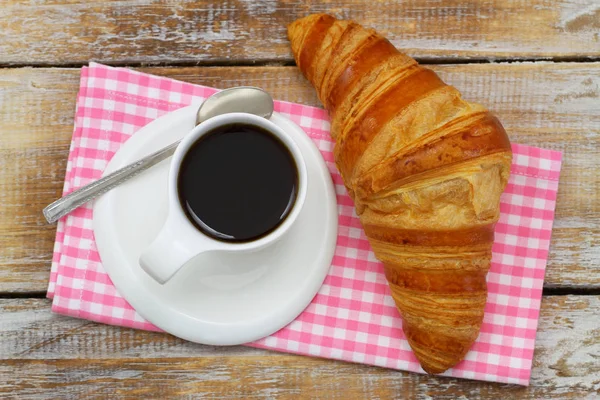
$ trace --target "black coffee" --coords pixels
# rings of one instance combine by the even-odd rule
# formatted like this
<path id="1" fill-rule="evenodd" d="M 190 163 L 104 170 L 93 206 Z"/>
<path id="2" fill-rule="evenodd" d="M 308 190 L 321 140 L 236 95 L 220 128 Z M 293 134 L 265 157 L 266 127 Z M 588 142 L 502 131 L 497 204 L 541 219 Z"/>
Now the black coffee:
<path id="1" fill-rule="evenodd" d="M 273 231 L 284 220 L 291 210 L 297 196 L 298 174 L 292 154 L 280 140 L 268 131 L 256 126 L 245 124 L 231 124 L 217 128 L 201 137 L 188 151 L 182 162 L 178 178 L 178 192 L 181 205 L 190 220 L 199 230 L 216 239 L 235 242 L 242 242 L 255 240 Z"/>

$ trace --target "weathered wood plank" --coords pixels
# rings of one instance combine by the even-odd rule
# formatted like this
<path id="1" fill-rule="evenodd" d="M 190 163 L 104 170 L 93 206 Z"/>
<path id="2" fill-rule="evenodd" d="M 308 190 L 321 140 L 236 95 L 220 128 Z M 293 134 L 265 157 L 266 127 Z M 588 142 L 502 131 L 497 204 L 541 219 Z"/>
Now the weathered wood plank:
<path id="1" fill-rule="evenodd" d="M 564 169 L 561 177 L 556 220 L 546 281 L 547 287 L 600 287 L 600 270 L 596 267 L 600 261 L 600 176 L 597 172 L 600 166 L 600 63 L 516 63 L 512 64 L 476 64 L 432 66 L 442 77 L 462 91 L 467 98 L 486 104 L 498 114 L 515 142 L 560 150 L 564 151 Z M 41 212 L 43 207 L 60 195 L 72 129 L 74 106 L 78 83 L 79 69 L 29 69 L 0 69 L 0 203 L 0 291 L 45 291 L 54 237 L 54 226 L 45 225 Z M 144 71 L 191 82 L 224 88 L 242 84 L 262 86 L 277 98 L 312 105 L 319 105 L 314 92 L 295 67 L 192 67 L 188 68 L 148 68 Z"/>
<path id="2" fill-rule="evenodd" d="M 550 296 L 543 299 L 531 384 L 528 388 L 463 380 L 432 377 L 328 360 L 296 356 L 242 347 L 213 347 L 194 344 L 167 335 L 106 326 L 51 314 L 48 300 L 28 299 L 0 300 L 0 395 L 43 398 L 129 395 L 168 398 L 178 395 L 255 398 L 318 396 L 329 398 L 434 398 L 438 399 L 473 398 L 549 399 L 590 398 L 600 395 L 600 321 L 596 316 L 600 303 L 600 296 Z"/>
<path id="3" fill-rule="evenodd" d="M 451 59 L 580 58 L 600 56 L 600 6 L 596 0 L 561 0 L 549 2 L 545 0 L 470 1 L 450 0 L 394 1 L 345 0 L 315 1 L 295 0 L 163 1 L 145 0 L 78 2 L 67 0 L 38 1 L 34 0 L 4 0 L 0 13 L 0 64 L 39 65 L 60 65 L 82 63 L 93 60 L 116 64 L 131 63 L 171 63 L 176 62 L 223 63 L 238 62 L 291 61 L 292 57 L 286 37 L 286 25 L 295 19 L 316 12 L 327 12 L 342 18 L 352 18 L 387 35 L 394 44 L 407 50 L 411 55 L 424 59 Z"/>

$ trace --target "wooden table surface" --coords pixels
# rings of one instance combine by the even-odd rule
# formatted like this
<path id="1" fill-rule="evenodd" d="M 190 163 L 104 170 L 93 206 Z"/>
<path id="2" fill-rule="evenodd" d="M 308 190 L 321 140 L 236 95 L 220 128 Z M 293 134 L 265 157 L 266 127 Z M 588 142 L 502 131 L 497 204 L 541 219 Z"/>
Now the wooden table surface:
<path id="1" fill-rule="evenodd" d="M 0 12 L 0 398 L 84 398 L 130 396 L 134 398 L 200 397 L 283 398 L 522 398 L 533 399 L 598 398 L 600 394 L 600 136 L 600 2 L 596 0 L 467 0 L 347 0 L 305 1 L 301 0 L 151 1 L 2 0 Z M 46 224 L 40 210 L 61 194 L 72 128 L 80 68 L 91 60 L 221 88 L 242 84 L 261 86 L 280 99 L 318 106 L 314 91 L 295 67 L 285 34 L 286 23 L 312 12 L 327 12 L 372 26 L 386 34 L 393 43 L 432 68 L 470 99 L 487 105 L 500 117 L 514 142 L 563 151 L 564 159 L 530 387 L 523 387 L 428 376 L 241 347 L 221 348 L 192 344 L 164 334 L 117 328 L 52 314 L 45 296 L 56 226 Z"/>

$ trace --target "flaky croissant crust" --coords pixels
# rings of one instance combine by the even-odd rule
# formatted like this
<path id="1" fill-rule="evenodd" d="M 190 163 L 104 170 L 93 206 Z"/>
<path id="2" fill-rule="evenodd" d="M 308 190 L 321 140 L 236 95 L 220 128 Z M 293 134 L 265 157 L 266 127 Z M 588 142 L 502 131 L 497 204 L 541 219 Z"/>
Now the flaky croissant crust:
<path id="1" fill-rule="evenodd" d="M 335 141 L 335 160 L 377 258 L 384 263 L 386 276 L 395 302 L 403 318 L 403 331 L 422 367 L 429 373 L 443 372 L 463 359 L 478 335 L 483 318 L 487 295 L 486 276 L 490 265 L 494 226 L 499 216 L 499 199 L 507 183 L 512 156 L 509 140 L 500 122 L 483 106 L 465 101 L 454 87 L 446 85 L 435 73 L 399 51 L 387 40 L 372 29 L 366 29 L 352 21 L 338 20 L 327 14 L 315 14 L 295 21 L 288 28 L 288 34 L 298 67 L 315 88 L 331 119 L 331 134 Z"/>

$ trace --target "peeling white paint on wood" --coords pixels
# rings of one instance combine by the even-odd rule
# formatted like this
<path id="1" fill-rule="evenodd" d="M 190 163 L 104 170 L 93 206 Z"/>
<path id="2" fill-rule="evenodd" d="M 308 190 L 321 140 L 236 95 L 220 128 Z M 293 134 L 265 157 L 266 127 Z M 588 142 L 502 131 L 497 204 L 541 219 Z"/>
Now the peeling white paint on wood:
<path id="1" fill-rule="evenodd" d="M 270 60 L 291 61 L 292 57 L 286 35 L 286 26 L 295 19 L 311 13 L 326 12 L 342 18 L 350 18 L 381 31 L 396 45 L 423 59 L 450 58 L 504 59 L 570 57 L 598 57 L 600 53 L 598 21 L 600 11 L 596 0 L 561 0 L 550 2 L 545 0 L 492 2 L 482 0 L 465 2 L 457 0 L 358 1 L 332 0 L 325 2 L 297 0 L 250 0 L 157 2 L 148 0 L 100 2 L 73 2 L 65 0 L 54 0 L 48 2 L 7 0 L 0 9 L 0 31 L 3 35 L 0 45 L 0 64 L 62 64 L 84 63 L 90 60 L 118 63 L 220 62 Z"/>
<path id="2" fill-rule="evenodd" d="M 299 396 L 310 387 L 311 393 L 330 398 L 428 398 L 443 399 L 493 397 L 538 399 L 591 398 L 600 394 L 600 364 L 596 361 L 600 352 L 600 319 L 596 318 L 600 303 L 600 296 L 550 296 L 543 299 L 531 383 L 529 388 L 464 380 L 433 377 L 335 361 L 296 356 L 239 346 L 233 347 L 202 346 L 161 334 L 107 326 L 51 314 L 48 300 L 30 299 L 0 300 L 0 382 L 0 394 L 17 394 L 32 396 L 79 396 L 83 393 L 98 395 L 113 395 L 130 391 L 131 395 L 172 396 L 176 395 L 237 396 L 248 398 L 270 398 L 277 395 Z"/>
<path id="3" fill-rule="evenodd" d="M 565 3 L 565 6 L 560 9 L 560 17 L 558 26 L 566 31 L 592 35 L 596 34 L 596 40 L 600 29 L 600 5 L 598 2 L 578 1 L 574 1 Z"/>
<path id="4" fill-rule="evenodd" d="M 283 397 L 464 399 L 484 397 L 541 399 L 600 399 L 600 296 L 548 296 L 543 301 L 530 388 L 424 376 L 340 362 L 288 355 L 244 347 L 215 347 L 193 344 L 168 335 L 117 328 L 51 314 L 48 299 L 0 299 L 0 397 L 21 399 L 114 397 L 128 395 L 134 398 L 174 397 L 263 398 Z M 600 53 L 600 5 L 597 0 L 509 0 L 504 2 L 445 0 L 358 0 L 354 1 L 250 0 L 156 2 L 152 0 L 97 2 L 75 2 L 68 0 L 6 0 L 0 8 L 0 64 L 83 64 L 93 60 L 116 64 L 131 63 L 292 61 L 285 26 L 294 19 L 315 12 L 328 12 L 344 18 L 353 18 L 384 33 L 394 44 L 421 59 L 502 60 L 599 57 Z M 515 142 L 563 150 L 564 163 L 545 287 L 600 288 L 600 174 L 600 63 L 536 63 L 432 66 L 435 71 L 462 91 L 467 99 L 483 103 L 498 114 Z M 55 228 L 45 224 L 40 209 L 60 195 L 71 134 L 79 69 L 0 69 L 0 292 L 41 291 L 46 289 Z M 151 68 L 145 71 L 222 88 L 243 84 L 262 86 L 277 98 L 312 105 L 319 104 L 314 92 L 295 67 Z"/>

